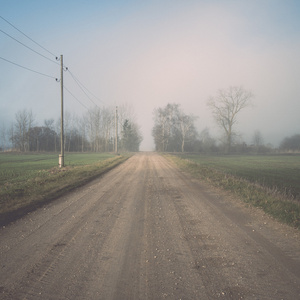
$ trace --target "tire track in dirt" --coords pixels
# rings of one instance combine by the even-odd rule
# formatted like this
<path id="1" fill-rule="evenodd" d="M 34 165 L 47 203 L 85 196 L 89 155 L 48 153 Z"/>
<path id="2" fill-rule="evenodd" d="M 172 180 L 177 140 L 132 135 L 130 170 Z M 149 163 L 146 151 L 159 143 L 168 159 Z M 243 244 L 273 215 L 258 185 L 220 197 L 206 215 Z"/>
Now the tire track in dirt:
<path id="1" fill-rule="evenodd" d="M 219 271 L 221 265 L 226 266 L 231 266 L 230 262 L 227 262 L 225 258 L 221 256 L 212 256 L 211 252 L 214 251 L 217 246 L 213 235 L 201 233 L 201 218 L 197 218 L 189 213 L 188 205 L 191 199 L 187 199 L 189 195 L 181 191 L 182 184 L 178 185 L 177 180 L 178 174 L 174 173 L 174 168 L 162 160 L 159 164 L 163 170 L 165 174 L 160 174 L 163 179 L 158 182 L 160 185 L 160 190 L 168 191 L 167 195 L 162 196 L 164 200 L 168 199 L 169 204 L 168 211 L 172 205 L 174 217 L 177 219 L 175 223 L 179 227 L 175 230 L 180 232 L 179 238 L 181 242 L 180 252 L 184 253 L 184 257 L 188 259 L 184 263 L 190 267 L 189 274 L 182 275 L 182 280 L 186 286 L 187 278 L 194 276 L 193 282 L 197 281 L 202 284 L 202 290 L 200 294 L 191 295 L 189 299 L 194 299 L 197 297 L 213 299 L 214 298 L 224 296 L 229 294 L 235 298 L 243 296 L 245 292 L 243 288 L 236 287 L 229 289 L 225 283 L 227 280 Z M 206 253 L 211 253 L 207 258 Z M 183 297 L 188 292 L 184 291 Z M 188 182 L 184 184 L 188 187 Z M 222 285 L 226 286 L 222 289 Z M 195 287 L 193 290 L 196 291 Z"/>

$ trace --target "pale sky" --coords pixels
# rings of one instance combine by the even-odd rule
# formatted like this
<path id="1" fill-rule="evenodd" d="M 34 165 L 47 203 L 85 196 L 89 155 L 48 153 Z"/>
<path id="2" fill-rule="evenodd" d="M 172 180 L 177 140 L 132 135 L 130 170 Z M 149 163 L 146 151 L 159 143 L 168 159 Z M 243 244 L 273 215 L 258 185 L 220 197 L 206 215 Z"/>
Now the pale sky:
<path id="1" fill-rule="evenodd" d="M 33 43 L 6 22 L 0 18 L 0 57 L 44 74 L 60 78 L 60 65 L 55 63 L 55 56 L 64 55 L 64 63 L 70 70 L 99 100 L 94 101 L 100 106 L 114 106 L 127 103 L 133 106 L 144 138 L 141 150 L 152 150 L 154 145 L 151 130 L 153 126 L 153 110 L 169 103 L 180 103 L 185 113 L 198 116 L 197 126 L 199 132 L 207 126 L 216 138 L 220 134 L 206 105 L 208 98 L 216 94 L 218 90 L 241 85 L 255 95 L 252 106 L 241 113 L 237 129 L 246 142 L 250 143 L 255 130 L 260 130 L 265 141 L 276 146 L 283 138 L 300 132 L 300 0 L 238 0 L 234 1 L 218 0 L 203 1 L 199 0 L 119 1 L 84 0 L 80 1 L 0 0 L 0 15 L 53 54 L 47 52 Z M 14 122 L 15 113 L 23 108 L 31 109 L 40 125 L 48 118 L 58 119 L 60 115 L 60 85 L 55 79 L 28 71 L 0 59 L 0 123 Z M 65 110 L 80 115 L 94 105 L 78 87 L 68 72 L 64 72 L 64 84 L 84 105 L 79 104 L 71 95 L 65 92 Z M 43 58 L 6 35 L 8 34 L 50 59 Z"/>

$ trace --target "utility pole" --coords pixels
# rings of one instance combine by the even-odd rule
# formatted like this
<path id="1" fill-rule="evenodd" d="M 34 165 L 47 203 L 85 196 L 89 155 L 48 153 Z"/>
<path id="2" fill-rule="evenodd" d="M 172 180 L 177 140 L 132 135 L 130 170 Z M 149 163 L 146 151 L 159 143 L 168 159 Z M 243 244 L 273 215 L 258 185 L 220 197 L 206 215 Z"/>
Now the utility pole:
<path id="1" fill-rule="evenodd" d="M 61 153 L 59 156 L 59 166 L 60 168 L 64 167 L 64 122 L 63 105 L 63 55 L 60 56 L 61 66 Z"/>
<path id="2" fill-rule="evenodd" d="M 119 152 L 118 151 L 118 106 L 116 106 L 115 119 L 115 153 Z"/>

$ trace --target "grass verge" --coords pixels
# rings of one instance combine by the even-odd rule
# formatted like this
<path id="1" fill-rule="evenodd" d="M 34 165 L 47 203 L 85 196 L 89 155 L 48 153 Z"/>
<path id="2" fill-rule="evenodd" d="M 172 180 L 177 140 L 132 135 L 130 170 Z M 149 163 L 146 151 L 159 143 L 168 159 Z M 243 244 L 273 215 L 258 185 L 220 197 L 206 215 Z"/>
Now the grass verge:
<path id="1" fill-rule="evenodd" d="M 268 189 L 245 179 L 226 174 L 223 172 L 214 168 L 206 166 L 202 166 L 198 164 L 173 155 L 165 155 L 165 157 L 172 161 L 183 170 L 186 171 L 196 178 L 205 180 L 214 186 L 227 190 L 237 195 L 244 202 L 259 208 L 279 221 L 294 227 L 300 229 L 300 204 L 299 202 L 285 197 L 275 192 L 271 189 Z"/>
<path id="2" fill-rule="evenodd" d="M 0 226 L 3 226 L 21 217 L 27 213 L 34 210 L 39 207 L 64 194 L 91 181 L 122 163 L 130 157 L 130 154 L 125 154 L 94 163 L 89 165 L 69 166 L 62 168 L 55 167 L 50 169 L 42 170 L 38 171 L 38 176 L 25 180 L 16 184 L 9 182 L 1 187 L 0 212 Z"/>

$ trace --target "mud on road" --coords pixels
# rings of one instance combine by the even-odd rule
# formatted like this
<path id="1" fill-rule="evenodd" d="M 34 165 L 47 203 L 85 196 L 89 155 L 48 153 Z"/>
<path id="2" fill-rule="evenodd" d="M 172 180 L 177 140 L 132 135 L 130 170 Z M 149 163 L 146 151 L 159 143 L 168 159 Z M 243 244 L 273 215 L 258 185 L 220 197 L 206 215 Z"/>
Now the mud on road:
<path id="1" fill-rule="evenodd" d="M 183 173 L 163 157 L 154 153 L 140 153 L 100 178 L 15 222 L 0 230 L 0 299 L 228 299 L 300 299 L 300 246 L 299 231 L 277 223 L 256 209 L 246 207 L 237 200 L 198 181 Z"/>

